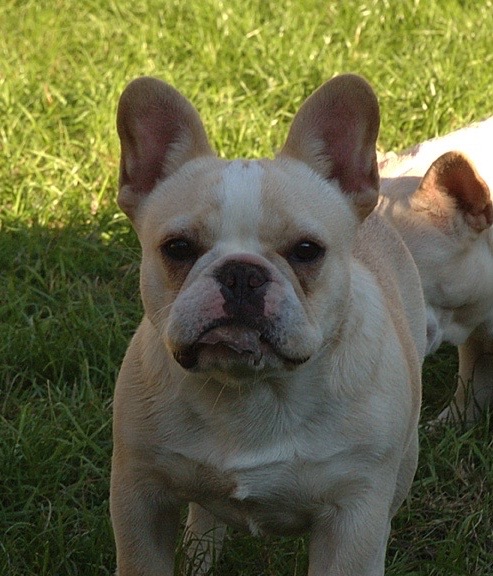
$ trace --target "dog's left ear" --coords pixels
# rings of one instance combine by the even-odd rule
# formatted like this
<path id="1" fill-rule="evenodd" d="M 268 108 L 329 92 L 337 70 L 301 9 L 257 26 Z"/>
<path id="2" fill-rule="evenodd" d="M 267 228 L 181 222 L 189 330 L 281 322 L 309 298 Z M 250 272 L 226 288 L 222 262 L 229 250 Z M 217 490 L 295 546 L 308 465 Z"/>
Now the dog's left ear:
<path id="1" fill-rule="evenodd" d="M 350 74 L 336 77 L 324 84 L 306 100 L 294 118 L 285 145 L 279 154 L 293 157 L 304 162 L 325 179 L 338 181 L 342 192 L 350 196 L 361 219 L 365 218 L 378 203 L 379 177 L 376 153 L 376 144 L 379 128 L 379 107 L 377 99 L 371 87 L 363 78 Z"/>
<path id="2" fill-rule="evenodd" d="M 132 219 L 141 200 L 151 192 L 158 182 L 166 178 L 188 161 L 196 157 L 213 154 L 198 113 L 189 101 L 171 86 L 155 78 L 149 77 L 140 77 L 130 83 L 125 89 L 120 98 L 117 115 L 117 128 L 121 145 L 121 153 L 119 191 L 118 202 L 123 211 Z"/>

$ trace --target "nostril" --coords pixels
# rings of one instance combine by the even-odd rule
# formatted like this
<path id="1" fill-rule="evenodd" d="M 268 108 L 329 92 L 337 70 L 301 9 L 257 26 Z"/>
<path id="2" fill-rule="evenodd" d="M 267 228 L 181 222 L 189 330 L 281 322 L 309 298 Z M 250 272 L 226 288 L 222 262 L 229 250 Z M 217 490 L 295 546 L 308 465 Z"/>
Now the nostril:
<path id="1" fill-rule="evenodd" d="M 234 287 L 237 283 L 237 279 L 236 275 L 230 272 L 225 275 L 222 279 L 220 277 L 219 279 L 222 284 L 228 288 L 234 288 Z"/>
<path id="2" fill-rule="evenodd" d="M 268 281 L 268 279 L 264 271 L 256 268 L 255 268 L 247 272 L 248 283 L 249 287 L 253 289 L 260 287 Z"/>

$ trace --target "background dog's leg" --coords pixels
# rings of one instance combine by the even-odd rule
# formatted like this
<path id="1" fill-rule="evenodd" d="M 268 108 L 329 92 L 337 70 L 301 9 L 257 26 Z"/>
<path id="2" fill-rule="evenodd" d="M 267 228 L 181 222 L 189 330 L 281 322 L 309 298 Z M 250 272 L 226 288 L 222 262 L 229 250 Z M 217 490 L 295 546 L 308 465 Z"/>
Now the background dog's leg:
<path id="1" fill-rule="evenodd" d="M 473 334 L 463 345 L 459 346 L 459 364 L 458 385 L 453 399 L 449 406 L 439 415 L 438 419 L 472 424 L 477 421 L 483 411 L 493 405 L 493 338 L 481 338 Z"/>
<path id="2" fill-rule="evenodd" d="M 119 474 L 115 466 L 112 471 L 111 514 L 117 552 L 117 576 L 174 576 L 174 564 L 175 550 L 180 518 L 178 506 L 166 506 L 156 498 L 149 497 L 149 486 L 142 488 L 142 482 L 124 482 L 125 473 Z"/>
<path id="3" fill-rule="evenodd" d="M 190 503 L 184 542 L 186 549 L 189 564 L 193 567 L 193 573 L 198 575 L 205 574 L 209 571 L 213 564 L 220 554 L 226 529 L 226 525 L 217 520 L 215 516 L 199 505 L 195 503 Z"/>

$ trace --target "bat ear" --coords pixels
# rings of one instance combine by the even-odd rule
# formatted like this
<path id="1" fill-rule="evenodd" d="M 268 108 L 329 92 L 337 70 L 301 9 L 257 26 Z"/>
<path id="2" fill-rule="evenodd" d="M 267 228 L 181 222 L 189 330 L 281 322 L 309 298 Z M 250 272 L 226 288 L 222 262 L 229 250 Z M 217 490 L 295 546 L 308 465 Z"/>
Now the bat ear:
<path id="1" fill-rule="evenodd" d="M 290 156 L 303 161 L 325 179 L 337 181 L 342 192 L 350 197 L 361 219 L 365 218 L 378 203 L 379 179 L 376 151 L 376 144 L 379 128 L 379 107 L 377 99 L 370 85 L 361 77 L 349 74 L 339 76 L 325 83 L 306 100 L 294 118 L 285 144 L 279 155 Z"/>
<path id="2" fill-rule="evenodd" d="M 461 152 L 453 151 L 444 154 L 434 161 L 424 176 L 412 199 L 414 209 L 425 209 L 437 216 L 437 221 L 455 219 L 458 215 L 462 216 L 469 227 L 479 232 L 488 228 L 493 224 L 493 209 L 490 191 L 488 186 L 478 173 L 472 161 Z"/>
<path id="3" fill-rule="evenodd" d="M 172 87 L 157 79 L 148 77 L 141 77 L 131 82 L 125 89 L 120 98 L 117 115 L 117 128 L 121 146 L 119 190 L 118 202 L 123 211 L 132 218 L 142 198 L 148 195 L 158 182 L 166 178 L 191 159 L 204 155 L 213 155 L 204 128 L 197 111 L 185 97 Z"/>

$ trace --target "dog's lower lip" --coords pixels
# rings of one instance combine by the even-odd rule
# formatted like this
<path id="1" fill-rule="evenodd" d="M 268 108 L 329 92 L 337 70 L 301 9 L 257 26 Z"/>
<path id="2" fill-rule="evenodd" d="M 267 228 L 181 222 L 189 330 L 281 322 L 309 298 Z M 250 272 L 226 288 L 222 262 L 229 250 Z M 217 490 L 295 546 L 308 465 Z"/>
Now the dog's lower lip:
<path id="1" fill-rule="evenodd" d="M 261 343 L 262 337 L 258 330 L 244 326 L 229 324 L 222 324 L 206 328 L 193 344 L 181 348 L 174 352 L 174 358 L 185 369 L 193 370 L 199 368 L 199 357 L 201 350 L 222 346 L 223 349 L 228 349 L 239 356 L 243 356 L 255 366 L 259 365 L 262 359 L 263 355 L 261 348 Z"/>
<path id="2" fill-rule="evenodd" d="M 210 345 L 214 346 L 221 345 L 241 355 L 250 356 L 253 360 L 255 366 L 259 365 L 263 355 L 261 348 L 261 333 L 257 330 L 245 327 L 232 325 L 230 326 L 221 326 L 208 330 L 198 339 L 197 344 Z"/>
<path id="3" fill-rule="evenodd" d="M 232 353 L 245 358 L 246 362 L 250 362 L 253 368 L 258 367 L 266 355 L 273 354 L 287 366 L 293 368 L 303 364 L 310 360 L 310 356 L 304 357 L 293 357 L 282 353 L 276 345 L 266 336 L 255 329 L 232 325 L 223 325 L 205 330 L 194 344 L 182 348 L 174 352 L 175 359 L 183 368 L 194 371 L 199 368 L 199 356 L 202 349 L 217 346 L 225 349 L 229 349 Z"/>

